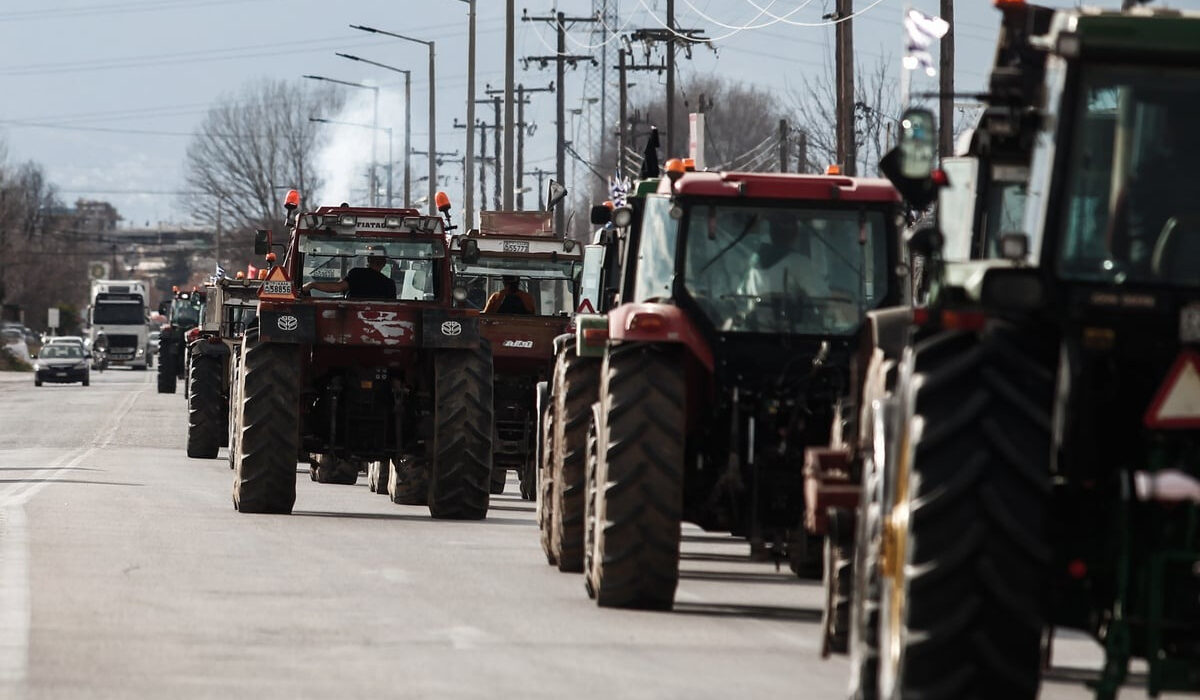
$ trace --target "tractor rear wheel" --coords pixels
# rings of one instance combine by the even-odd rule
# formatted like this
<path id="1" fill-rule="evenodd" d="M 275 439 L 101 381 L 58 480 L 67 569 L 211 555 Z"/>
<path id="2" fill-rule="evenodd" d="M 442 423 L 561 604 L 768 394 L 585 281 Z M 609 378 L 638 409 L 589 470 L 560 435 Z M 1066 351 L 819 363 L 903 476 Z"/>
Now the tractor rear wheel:
<path id="1" fill-rule="evenodd" d="M 493 371 L 490 347 L 482 343 L 478 348 L 438 351 L 434 357 L 435 395 L 433 450 L 428 497 L 429 511 L 434 518 L 451 519 L 483 519 L 487 514 L 492 467 L 493 401 Z"/>
<path id="2" fill-rule="evenodd" d="M 592 404 L 596 401 L 598 392 L 598 365 L 592 358 L 579 358 L 570 346 L 558 355 L 555 370 L 556 390 L 552 400 L 552 409 L 555 415 L 553 441 L 552 481 L 551 544 L 559 570 L 565 572 L 579 572 L 583 571 L 584 506 L 588 427 L 591 417 Z"/>
<path id="3" fill-rule="evenodd" d="M 233 498 L 235 508 L 244 513 L 291 513 L 296 498 L 296 471 L 299 448 L 299 409 L 300 389 L 297 371 L 299 349 L 297 345 L 259 342 L 256 330 L 250 330 L 244 336 L 241 368 L 239 374 L 239 393 L 242 399 L 239 423 L 236 427 L 234 464 L 235 476 Z"/>
<path id="4" fill-rule="evenodd" d="M 601 370 L 599 423 L 596 434 L 595 515 L 589 582 L 598 604 L 605 607 L 671 609 L 678 580 L 685 452 L 686 389 L 683 363 L 678 355 L 655 346 L 630 344 L 608 349 Z"/>
<path id="5" fill-rule="evenodd" d="M 216 459 L 221 445 L 226 439 L 227 424 L 224 407 L 227 401 L 223 394 L 222 358 L 197 352 L 192 354 L 190 372 L 192 376 L 188 398 L 189 421 L 186 448 L 187 457 Z"/>
<path id="6" fill-rule="evenodd" d="M 897 510 L 888 525 L 881 614 L 880 691 L 885 697 L 916 697 L 1033 699 L 1038 695 L 1046 581 L 1052 552 L 1047 538 L 1055 348 L 1044 341 L 1045 335 L 994 322 L 981 332 L 943 331 L 924 340 L 907 352 L 899 387 L 899 445 L 908 447 L 908 454 L 897 455 L 895 476 Z"/>

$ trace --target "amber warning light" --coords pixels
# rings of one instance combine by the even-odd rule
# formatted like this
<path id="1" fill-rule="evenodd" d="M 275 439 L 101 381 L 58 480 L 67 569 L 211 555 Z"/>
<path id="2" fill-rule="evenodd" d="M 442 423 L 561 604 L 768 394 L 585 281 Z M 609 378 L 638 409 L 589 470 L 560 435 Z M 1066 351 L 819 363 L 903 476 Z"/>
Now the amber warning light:
<path id="1" fill-rule="evenodd" d="M 300 202 L 300 196 L 298 190 L 292 189 L 287 192 L 284 204 L 286 209 L 294 209 L 298 207 Z"/>

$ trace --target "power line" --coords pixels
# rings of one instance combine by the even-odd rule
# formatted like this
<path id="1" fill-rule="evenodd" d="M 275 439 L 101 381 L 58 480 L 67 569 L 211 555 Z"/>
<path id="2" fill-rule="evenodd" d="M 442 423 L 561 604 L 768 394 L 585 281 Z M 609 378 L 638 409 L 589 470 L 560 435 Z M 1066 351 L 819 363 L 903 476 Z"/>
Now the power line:
<path id="1" fill-rule="evenodd" d="M 65 18 L 95 15 L 104 15 L 125 14 L 180 9 L 190 9 L 209 6 L 233 4 L 243 4 L 247 2 L 261 2 L 265 0 L 209 0 L 201 2 L 194 0 L 161 0 L 154 2 L 134 3 L 130 2 L 86 7 L 66 7 L 46 8 L 0 13 L 0 22 L 10 22 L 30 20 Z"/>

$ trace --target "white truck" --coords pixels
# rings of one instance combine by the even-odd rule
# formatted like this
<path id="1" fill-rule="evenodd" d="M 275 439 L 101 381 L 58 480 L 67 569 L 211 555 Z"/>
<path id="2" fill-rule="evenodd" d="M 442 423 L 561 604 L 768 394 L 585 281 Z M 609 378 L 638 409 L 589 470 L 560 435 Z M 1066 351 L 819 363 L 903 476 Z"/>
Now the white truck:
<path id="1" fill-rule="evenodd" d="M 148 284 L 139 280 L 93 280 L 91 284 L 90 303 L 88 309 L 89 330 L 88 335 L 90 346 L 94 348 L 99 337 L 103 334 L 108 350 L 108 363 L 114 365 L 125 365 L 137 370 L 145 370 L 152 360 L 149 351 L 148 308 Z"/>

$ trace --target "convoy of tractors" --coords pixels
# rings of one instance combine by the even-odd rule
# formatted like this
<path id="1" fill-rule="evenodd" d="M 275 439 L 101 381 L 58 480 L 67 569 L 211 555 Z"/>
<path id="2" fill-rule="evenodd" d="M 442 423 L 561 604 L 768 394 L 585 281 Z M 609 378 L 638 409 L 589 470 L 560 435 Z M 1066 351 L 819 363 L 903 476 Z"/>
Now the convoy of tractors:
<path id="1" fill-rule="evenodd" d="M 901 117 L 896 147 L 879 165 L 887 180 L 826 175 L 698 171 L 677 158 L 613 203 L 592 209 L 597 232 L 586 245 L 565 237 L 547 212 L 482 212 L 477 230 L 457 231 L 444 193 L 436 199 L 442 218 L 403 208 L 323 207 L 303 212 L 296 192 L 287 195 L 287 237 L 260 230 L 254 249 L 270 263 L 266 279 L 214 281 L 197 318 L 197 295 L 177 295 L 159 356 L 159 390 L 172 392 L 187 368 L 188 456 L 212 458 L 226 445 L 234 475 L 233 506 L 242 513 L 291 513 L 300 462 L 316 482 L 352 484 L 365 472 L 370 490 L 401 504 L 427 506 L 433 518 L 482 519 L 514 470 L 524 499 L 535 500 L 544 556 L 562 572 L 583 572 L 583 590 L 602 607 L 672 609 L 678 584 L 682 523 L 746 539 L 751 555 L 825 582 L 821 649 L 851 656 L 851 698 L 1035 698 L 1058 628 L 1090 633 L 1106 651 L 1096 698 L 1115 698 L 1134 658 L 1145 660 L 1148 692 L 1200 690 L 1200 199 L 1187 186 L 1200 152 L 1200 15 L 1163 10 L 1056 10 L 1002 1 L 1002 28 L 982 117 L 959 153 L 937 158 L 933 114 L 913 108 Z"/>

